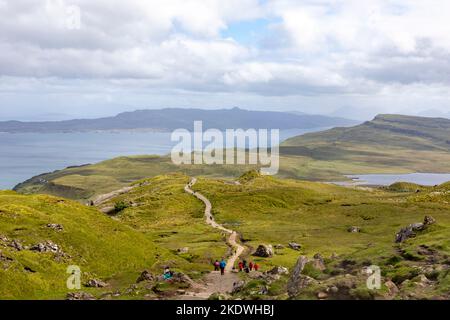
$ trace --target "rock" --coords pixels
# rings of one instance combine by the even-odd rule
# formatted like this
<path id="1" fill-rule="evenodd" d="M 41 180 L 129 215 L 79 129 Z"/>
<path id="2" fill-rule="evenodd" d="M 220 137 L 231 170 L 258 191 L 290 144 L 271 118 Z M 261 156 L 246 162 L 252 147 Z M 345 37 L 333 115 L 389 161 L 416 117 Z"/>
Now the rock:
<path id="1" fill-rule="evenodd" d="M 292 242 L 288 244 L 291 249 L 298 251 L 300 251 L 301 247 L 301 245 L 297 243 L 293 242 Z"/>
<path id="2" fill-rule="evenodd" d="M 285 247 L 281 244 L 278 244 L 274 245 L 274 248 L 280 250 L 280 249 L 284 249 Z"/>
<path id="3" fill-rule="evenodd" d="M 328 294 L 325 292 L 321 292 L 317 293 L 317 295 L 318 299 L 323 300 L 328 298 Z"/>
<path id="4" fill-rule="evenodd" d="M 411 227 L 413 231 L 423 231 L 425 229 L 425 225 L 422 223 L 413 223 L 415 224 L 411 224 L 410 227 Z"/>
<path id="5" fill-rule="evenodd" d="M 403 228 L 396 234 L 396 238 L 395 242 L 398 243 L 404 242 L 405 241 L 410 238 L 414 238 L 416 235 L 413 231 L 413 230 L 411 226 L 407 226 L 409 227 Z"/>
<path id="6" fill-rule="evenodd" d="M 87 287 L 96 288 L 103 288 L 108 286 L 108 284 L 107 283 L 97 279 L 92 279 L 88 281 L 85 286 Z"/>
<path id="7" fill-rule="evenodd" d="M 8 245 L 13 248 L 18 251 L 22 251 L 24 249 L 21 243 L 16 240 L 12 240 Z"/>
<path id="8" fill-rule="evenodd" d="M 185 254 L 189 252 L 189 248 L 188 247 L 185 247 L 177 249 L 177 253 L 180 254 Z"/>
<path id="9" fill-rule="evenodd" d="M 359 227 L 355 226 L 352 226 L 350 227 L 346 230 L 350 233 L 359 233 L 361 231 Z"/>
<path id="10" fill-rule="evenodd" d="M 260 288 L 260 290 L 258 292 L 259 295 L 267 295 L 269 293 L 269 289 L 266 285 L 262 285 Z"/>
<path id="11" fill-rule="evenodd" d="M 334 294 L 338 293 L 339 292 L 339 288 L 335 286 L 332 286 L 327 288 L 327 292 Z"/>
<path id="12" fill-rule="evenodd" d="M 289 272 L 288 268 L 280 266 L 278 266 L 266 272 L 269 274 L 274 275 L 285 275 L 289 273 Z"/>
<path id="13" fill-rule="evenodd" d="M 419 232 L 425 230 L 428 226 L 436 223 L 436 221 L 433 217 L 429 216 L 425 216 L 424 218 L 424 222 L 422 223 L 414 223 L 406 227 L 401 229 L 396 235 L 396 243 L 400 243 L 408 239 L 408 238 L 412 238 L 416 236 L 415 232 Z"/>
<path id="14" fill-rule="evenodd" d="M 138 283 L 146 281 L 154 281 L 155 279 L 153 275 L 147 270 L 144 270 L 141 274 L 136 281 L 136 283 Z"/>
<path id="15" fill-rule="evenodd" d="M 312 266 L 316 269 L 322 271 L 324 271 L 326 268 L 323 257 L 319 254 L 317 254 L 314 256 L 314 260 L 312 262 Z"/>
<path id="16" fill-rule="evenodd" d="M 242 290 L 245 286 L 245 282 L 241 280 L 242 281 L 234 282 L 233 285 L 232 294 L 235 294 L 241 291 L 242 291 Z"/>
<path id="17" fill-rule="evenodd" d="M 70 292 L 72 293 L 68 293 L 66 297 L 67 300 L 96 300 L 94 296 L 91 294 L 84 292 Z"/>
<path id="18" fill-rule="evenodd" d="M 34 245 L 29 249 L 32 251 L 45 252 L 60 253 L 61 251 L 60 247 L 56 244 L 51 241 L 45 241 L 45 242 Z"/>
<path id="19" fill-rule="evenodd" d="M 193 280 L 188 276 L 180 272 L 175 272 L 172 278 L 173 281 L 178 283 L 182 283 L 191 285 L 194 284 Z"/>
<path id="20" fill-rule="evenodd" d="M 304 256 L 300 256 L 296 263 L 293 270 L 292 271 L 291 276 L 287 284 L 287 289 L 289 296 L 293 297 L 297 295 L 301 289 L 308 285 L 308 281 L 304 281 L 307 280 L 301 274 L 305 266 L 308 262 L 308 258 Z"/>
<path id="21" fill-rule="evenodd" d="M 273 255 L 273 249 L 271 245 L 259 245 L 253 255 L 259 257 L 272 257 Z"/>
<path id="22" fill-rule="evenodd" d="M 181 289 L 179 289 L 176 291 L 177 295 L 185 295 L 186 293 L 186 291 Z"/>
<path id="23" fill-rule="evenodd" d="M 54 224 L 50 223 L 46 225 L 46 227 L 56 231 L 59 232 L 63 231 L 64 229 L 62 225 L 60 224 Z"/>
<path id="24" fill-rule="evenodd" d="M 385 282 L 385 286 L 386 286 L 389 292 L 389 295 L 393 296 L 399 293 L 399 289 L 395 283 L 390 280 L 389 280 Z"/>
<path id="25" fill-rule="evenodd" d="M 428 226 L 436 223 L 436 220 L 431 216 L 426 216 L 425 215 L 423 224 L 426 226 Z"/>
<path id="26" fill-rule="evenodd" d="M 115 207 L 113 206 L 107 206 L 99 209 L 102 213 L 110 215 L 115 213 Z"/>

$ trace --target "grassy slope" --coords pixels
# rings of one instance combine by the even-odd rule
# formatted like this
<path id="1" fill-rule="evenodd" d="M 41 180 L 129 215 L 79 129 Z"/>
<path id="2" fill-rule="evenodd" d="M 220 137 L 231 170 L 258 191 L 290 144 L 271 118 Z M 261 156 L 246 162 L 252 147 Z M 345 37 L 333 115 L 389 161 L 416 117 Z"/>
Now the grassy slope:
<path id="1" fill-rule="evenodd" d="M 418 195 L 414 192 L 387 192 L 383 190 L 375 190 L 371 191 L 345 188 L 325 184 L 274 179 L 265 177 L 256 179 L 241 185 L 231 185 L 202 178 L 194 188 L 211 199 L 217 221 L 240 232 L 248 245 L 255 248 L 260 244 L 283 244 L 286 248 L 278 250 L 273 258 L 248 258 L 259 262 L 264 270 L 279 265 L 292 267 L 300 253 L 311 257 L 318 253 L 325 257 L 329 257 L 336 252 L 343 259 L 353 260 L 360 266 L 366 263 L 381 265 L 383 274 L 395 279 L 400 279 L 405 270 L 413 270 L 421 264 L 414 259 L 424 260 L 416 254 L 419 245 L 427 245 L 436 250 L 443 257 L 450 255 L 450 206 L 448 189 L 439 191 L 447 198 L 428 198 L 435 190 Z M 421 222 L 426 214 L 433 216 L 439 223 L 400 246 L 394 243 L 395 235 L 401 228 L 415 222 Z M 450 276 L 446 272 L 441 278 L 438 291 L 432 290 L 422 296 L 437 294 L 450 288 Z M 301 253 L 288 248 L 287 244 L 292 241 L 302 244 Z M 349 233 L 346 229 L 350 226 L 360 226 L 361 233 Z M 413 258 L 405 258 L 398 253 L 400 249 Z"/>
<path id="2" fill-rule="evenodd" d="M 12 262 L 0 261 L 0 299 L 64 298 L 67 292 L 65 285 L 67 277 L 66 271 L 67 265 L 79 265 L 84 273 L 83 283 L 92 278 L 99 278 L 107 281 L 112 286 L 105 289 L 90 289 L 98 297 L 102 292 L 119 290 L 124 298 L 124 290 L 133 284 L 142 270 L 149 269 L 158 274 L 166 264 L 174 269 L 188 274 L 194 278 L 210 270 L 210 260 L 225 255 L 228 250 L 220 235 L 205 226 L 201 217 L 203 208 L 199 202 L 183 192 L 183 186 L 189 179 L 181 175 L 156 177 L 148 186 L 136 188 L 131 194 L 121 197 L 117 200 L 131 200 L 139 202 L 139 207 L 127 209 L 113 219 L 101 213 L 94 208 L 84 206 L 72 201 L 45 195 L 20 195 L 11 191 L 0 193 L 0 235 L 19 240 L 26 246 L 50 240 L 61 246 L 63 251 L 72 257 L 59 261 L 50 253 L 38 253 L 28 250 L 18 251 L 0 244 L 0 250 L 4 257 L 13 258 Z M 57 232 L 45 227 L 49 223 L 63 224 L 64 232 Z M 177 254 L 176 249 L 189 246 L 189 254 Z M 24 268 L 31 268 L 35 273 L 28 272 Z"/>
<path id="3" fill-rule="evenodd" d="M 376 172 L 380 173 L 389 172 L 395 173 L 416 171 L 423 172 L 450 172 L 450 146 L 448 138 L 450 134 L 450 119 L 437 119 L 392 115 L 379 115 L 372 121 L 350 128 L 337 128 L 317 133 L 307 134 L 289 139 L 282 144 L 281 150 L 282 154 L 297 157 L 303 157 L 314 159 L 313 163 L 321 163 L 326 168 L 330 169 L 331 173 L 371 173 Z"/>

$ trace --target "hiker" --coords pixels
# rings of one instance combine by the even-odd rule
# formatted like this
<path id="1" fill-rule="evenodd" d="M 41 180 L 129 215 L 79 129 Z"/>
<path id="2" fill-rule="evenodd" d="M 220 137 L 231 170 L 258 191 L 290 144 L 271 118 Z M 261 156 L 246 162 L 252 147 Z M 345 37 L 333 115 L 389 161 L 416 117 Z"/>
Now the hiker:
<path id="1" fill-rule="evenodd" d="M 167 267 L 164 270 L 164 275 L 163 273 L 164 280 L 168 280 L 172 279 L 173 275 L 173 272 L 169 269 L 171 268 Z"/>
<path id="2" fill-rule="evenodd" d="M 224 275 L 225 272 L 226 262 L 224 259 L 222 259 L 219 265 L 221 273 L 221 275 Z"/>
<path id="3" fill-rule="evenodd" d="M 255 262 L 254 266 L 253 267 L 255 271 L 258 271 L 259 269 L 259 265 Z"/>
<path id="4" fill-rule="evenodd" d="M 249 265 L 249 270 L 252 271 L 254 266 L 253 262 L 250 262 Z"/>
<path id="5" fill-rule="evenodd" d="M 214 265 L 214 271 L 219 271 L 220 266 L 220 262 L 217 260 L 216 260 L 213 265 Z"/>
<path id="6" fill-rule="evenodd" d="M 243 263 L 242 261 L 239 261 L 238 265 L 239 269 L 239 272 L 242 272 L 244 268 Z"/>
<path id="7" fill-rule="evenodd" d="M 247 261 L 245 260 L 243 260 L 243 267 L 244 269 L 247 268 Z"/>

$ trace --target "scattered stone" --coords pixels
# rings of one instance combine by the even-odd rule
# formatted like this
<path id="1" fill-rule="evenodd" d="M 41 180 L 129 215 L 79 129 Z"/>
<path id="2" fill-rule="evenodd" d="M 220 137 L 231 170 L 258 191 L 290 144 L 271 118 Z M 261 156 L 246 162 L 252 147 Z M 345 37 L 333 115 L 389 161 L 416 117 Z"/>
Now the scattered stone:
<path id="1" fill-rule="evenodd" d="M 278 244 L 274 245 L 274 248 L 280 250 L 280 249 L 284 249 L 285 247 L 281 244 Z"/>
<path id="2" fill-rule="evenodd" d="M 273 249 L 271 245 L 265 245 L 261 244 L 263 245 L 259 245 L 253 255 L 259 257 L 266 257 L 264 258 L 272 257 L 273 255 Z"/>
<path id="3" fill-rule="evenodd" d="M 425 215 L 423 224 L 426 226 L 428 226 L 436 223 L 436 220 L 431 216 L 426 216 Z"/>
<path id="4" fill-rule="evenodd" d="M 185 254 L 189 252 L 189 248 L 188 247 L 185 247 L 177 249 L 178 254 Z"/>
<path id="5" fill-rule="evenodd" d="M 108 206 L 98 209 L 103 213 L 108 215 L 112 215 L 112 214 L 116 213 L 115 207 L 113 206 Z"/>
<path id="6" fill-rule="evenodd" d="M 50 223 L 46 225 L 46 227 L 51 229 L 57 232 L 60 232 L 64 230 L 63 226 L 60 224 L 54 224 Z"/>
<path id="7" fill-rule="evenodd" d="M 328 298 L 328 294 L 325 292 L 319 292 L 317 295 L 318 299 L 323 300 Z"/>
<path id="8" fill-rule="evenodd" d="M 301 245 L 297 243 L 293 242 L 292 242 L 288 244 L 291 249 L 298 251 L 300 251 L 301 247 Z"/>
<path id="9" fill-rule="evenodd" d="M 306 279 L 301 274 L 305 266 L 308 262 L 308 258 L 304 256 L 300 256 L 296 263 L 296 264 L 293 270 L 290 278 L 287 284 L 287 289 L 289 296 L 293 297 L 297 295 L 301 289 L 308 285 L 308 279 Z"/>
<path id="10" fill-rule="evenodd" d="M 245 286 L 245 282 L 241 280 L 242 281 L 234 282 L 233 285 L 232 294 L 235 294 L 241 291 L 242 291 L 242 290 Z"/>
<path id="11" fill-rule="evenodd" d="M 332 253 L 332 255 L 330 257 L 331 260 L 335 260 L 339 258 L 340 257 L 336 254 L 338 253 Z"/>
<path id="12" fill-rule="evenodd" d="M 178 283 L 182 283 L 192 285 L 194 284 L 193 280 L 188 276 L 180 272 L 175 272 L 172 278 L 173 281 Z"/>
<path id="13" fill-rule="evenodd" d="M 70 292 L 72 293 L 68 293 L 66 297 L 67 300 L 95 300 L 95 298 L 92 294 L 84 292 Z"/>
<path id="14" fill-rule="evenodd" d="M 24 248 L 22 244 L 16 240 L 12 240 L 8 245 L 18 251 L 22 251 Z"/>
<path id="15" fill-rule="evenodd" d="M 278 266 L 266 272 L 269 274 L 274 275 L 285 275 L 289 273 L 289 272 L 288 268 L 280 266 Z"/>
<path id="16" fill-rule="evenodd" d="M 352 226 L 350 227 L 346 230 L 350 233 L 358 233 L 362 230 L 358 227 L 356 226 Z"/>
<path id="17" fill-rule="evenodd" d="M 85 286 L 87 287 L 96 288 L 103 288 L 108 286 L 108 284 L 107 283 L 97 279 L 92 279 L 88 281 Z"/>
<path id="18" fill-rule="evenodd" d="M 146 281 L 154 281 L 155 279 L 155 278 L 148 270 L 144 270 L 141 274 L 136 281 L 136 283 L 138 283 Z"/>
<path id="19" fill-rule="evenodd" d="M 385 286 L 386 286 L 389 292 L 389 295 L 393 296 L 399 293 L 399 289 L 395 283 L 390 280 L 389 280 L 385 282 Z"/>
<path id="20" fill-rule="evenodd" d="M 179 289 L 176 291 L 177 295 L 185 295 L 186 293 L 186 291 L 181 289 Z"/>
<path id="21" fill-rule="evenodd" d="M 37 251 L 41 253 L 45 252 L 60 253 L 62 252 L 60 247 L 56 244 L 51 241 L 45 241 L 45 242 L 34 245 L 29 249 L 32 251 Z"/>
<path id="22" fill-rule="evenodd" d="M 269 293 L 269 289 L 266 285 L 262 285 L 260 288 L 259 292 L 257 293 L 260 295 L 267 295 Z"/>

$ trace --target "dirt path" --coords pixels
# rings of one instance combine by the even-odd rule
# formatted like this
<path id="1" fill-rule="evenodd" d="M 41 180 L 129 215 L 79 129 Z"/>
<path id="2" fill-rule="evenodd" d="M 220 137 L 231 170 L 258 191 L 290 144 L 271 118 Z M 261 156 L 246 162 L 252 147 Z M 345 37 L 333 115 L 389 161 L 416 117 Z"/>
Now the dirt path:
<path id="1" fill-rule="evenodd" d="M 205 277 L 205 285 L 195 288 L 193 292 L 187 292 L 183 298 L 202 299 L 207 299 L 212 293 L 230 293 L 233 288 L 233 284 L 239 280 L 239 278 L 236 274 L 232 272 L 234 266 L 236 262 L 245 250 L 245 247 L 241 245 L 237 242 L 238 234 L 234 231 L 226 228 L 216 222 L 211 212 L 212 208 L 211 202 L 206 197 L 199 193 L 192 190 L 192 186 L 198 181 L 194 177 L 185 187 L 185 191 L 202 201 L 205 205 L 205 209 L 204 213 L 207 224 L 214 228 L 229 234 L 228 243 L 232 248 L 233 254 L 228 258 L 224 276 L 220 275 L 220 273 L 213 271 Z"/>

